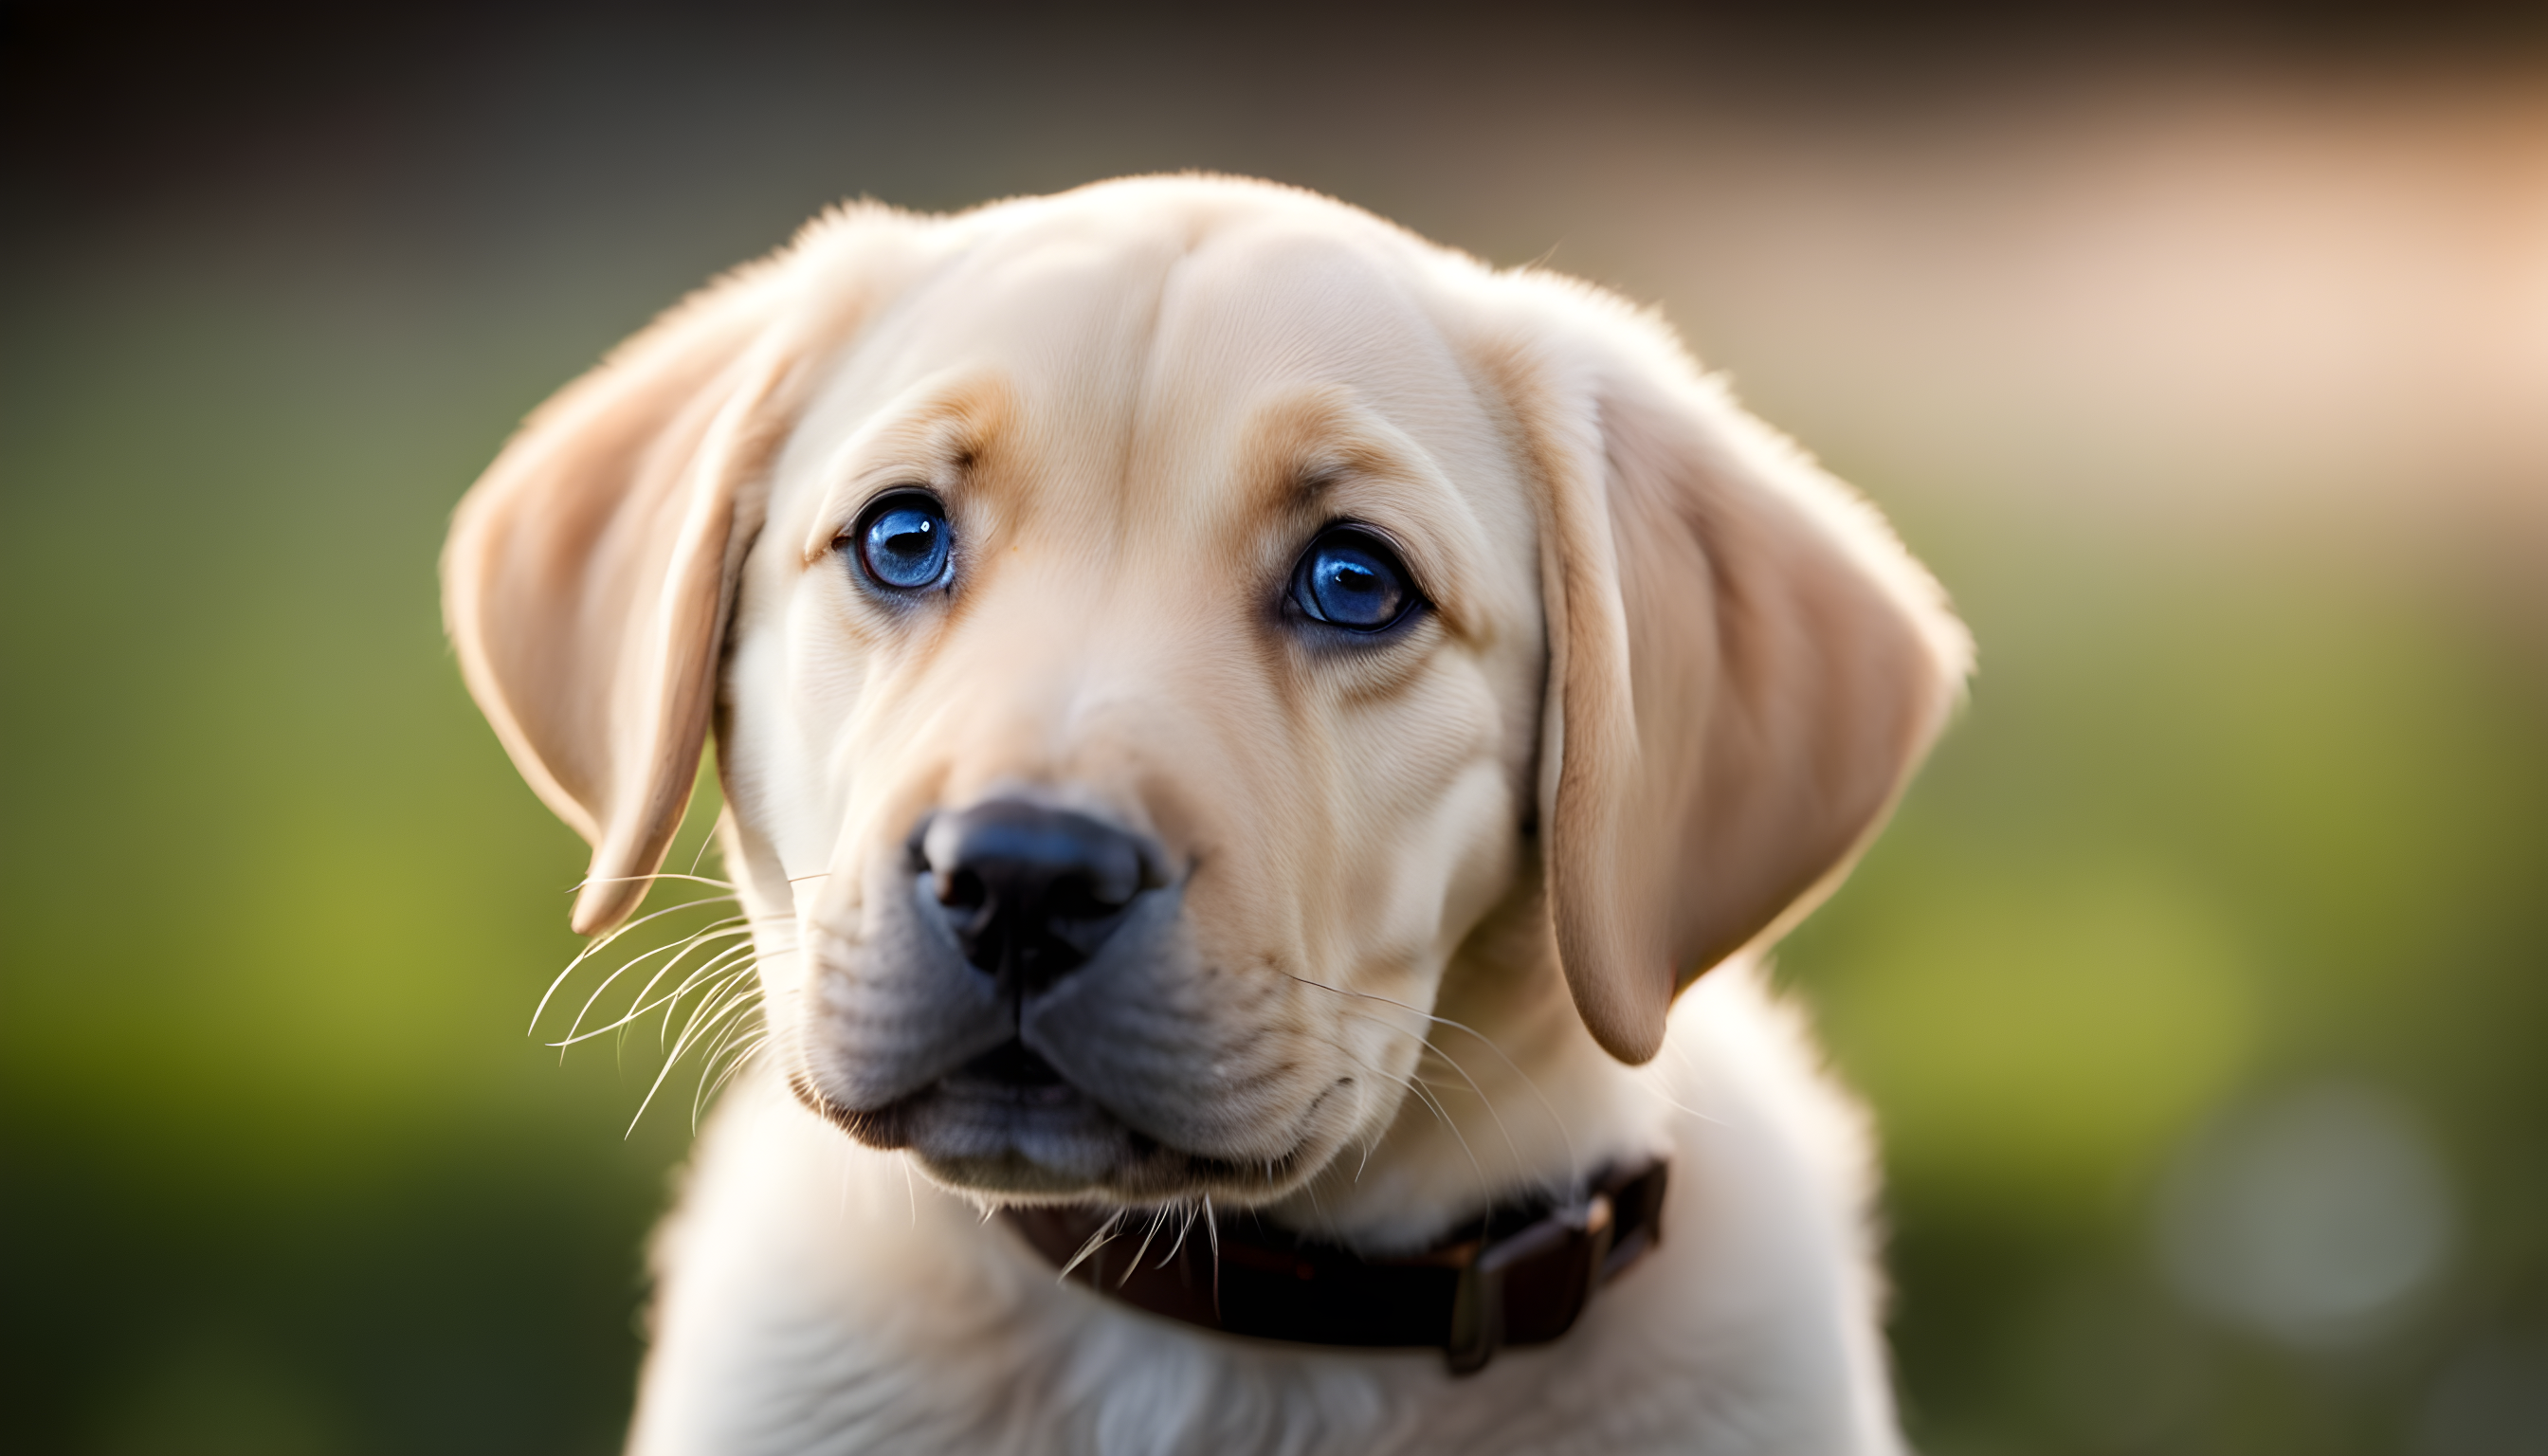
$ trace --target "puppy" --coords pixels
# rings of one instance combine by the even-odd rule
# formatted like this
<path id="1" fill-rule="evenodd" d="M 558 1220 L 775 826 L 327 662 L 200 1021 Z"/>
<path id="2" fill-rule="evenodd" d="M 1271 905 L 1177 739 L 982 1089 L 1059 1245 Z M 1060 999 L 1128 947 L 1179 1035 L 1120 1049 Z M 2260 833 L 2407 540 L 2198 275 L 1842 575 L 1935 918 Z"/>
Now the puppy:
<path id="1" fill-rule="evenodd" d="M 726 806 L 717 834 L 757 950 L 765 1048 L 716 1113 L 655 1254 L 659 1293 L 631 1450 L 653 1456 L 826 1452 L 1895 1452 L 1884 1363 L 1863 1125 L 1753 959 L 1831 887 L 1881 822 L 1959 694 L 1969 647 L 1937 589 L 1867 506 L 1728 402 L 1658 320 L 1592 287 L 1533 269 L 1496 272 L 1331 200 L 1252 181 L 1131 179 L 940 219 L 852 206 L 676 309 L 539 410 L 460 505 L 444 560 L 447 623 L 469 685 L 531 787 L 594 847 L 572 922 L 590 936 L 625 922 L 659 869 L 712 726 Z"/>

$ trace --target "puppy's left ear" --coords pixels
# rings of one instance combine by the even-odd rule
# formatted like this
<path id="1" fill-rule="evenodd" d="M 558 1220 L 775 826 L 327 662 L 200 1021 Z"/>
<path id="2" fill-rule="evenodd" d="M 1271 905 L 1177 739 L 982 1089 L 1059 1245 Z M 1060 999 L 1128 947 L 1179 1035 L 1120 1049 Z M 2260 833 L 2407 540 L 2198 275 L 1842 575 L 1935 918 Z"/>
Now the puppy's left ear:
<path id="1" fill-rule="evenodd" d="M 1930 576 L 1904 552 L 1877 513 L 1703 380 L 1663 326 L 1601 294 L 1563 292 L 1551 283 L 1528 343 L 1503 355 L 1515 412 L 1542 479 L 1542 592 L 1550 648 L 1540 760 L 1540 822 L 1553 928 L 1571 992 L 1592 1035 L 1617 1057 L 1641 1063 L 1659 1050 L 1671 1002 L 1697 976 L 1751 943 L 1774 937 L 1827 894 L 1878 828 L 1957 699 L 1970 663 L 1970 641 Z"/>

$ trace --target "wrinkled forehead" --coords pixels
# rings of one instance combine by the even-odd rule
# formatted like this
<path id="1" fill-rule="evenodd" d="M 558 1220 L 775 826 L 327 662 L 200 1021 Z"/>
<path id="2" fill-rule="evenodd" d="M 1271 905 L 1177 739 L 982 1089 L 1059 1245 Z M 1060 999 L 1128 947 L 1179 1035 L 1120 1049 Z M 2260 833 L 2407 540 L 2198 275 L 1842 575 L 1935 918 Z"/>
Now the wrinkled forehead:
<path id="1" fill-rule="evenodd" d="M 1053 492 L 1144 509 L 1194 503 L 1198 482 L 1357 472 L 1465 493 L 1510 476 L 1495 417 L 1424 305 L 1409 243 L 1363 221 L 1276 213 L 1260 216 L 1049 217 L 980 238 L 903 296 L 840 362 L 810 408 L 797 440 L 834 455 L 816 470 L 834 496 L 876 474 L 988 456 L 1026 460 Z"/>

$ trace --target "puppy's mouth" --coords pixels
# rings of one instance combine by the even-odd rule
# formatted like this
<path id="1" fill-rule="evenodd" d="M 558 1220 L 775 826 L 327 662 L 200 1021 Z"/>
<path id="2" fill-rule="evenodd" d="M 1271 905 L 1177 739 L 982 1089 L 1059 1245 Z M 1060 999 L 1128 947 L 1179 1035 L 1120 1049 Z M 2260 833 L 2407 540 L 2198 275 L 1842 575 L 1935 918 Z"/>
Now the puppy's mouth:
<path id="1" fill-rule="evenodd" d="M 951 1077 L 942 1080 L 941 1086 L 962 1095 L 989 1094 L 995 1101 L 1004 1097 L 1022 1106 L 1052 1107 L 1083 1099 L 1048 1061 L 1016 1038 L 972 1059 Z"/>
<path id="2" fill-rule="evenodd" d="M 1304 1153 L 1298 1148 L 1274 1158 L 1241 1162 L 1172 1148 L 1123 1122 L 1021 1040 L 1012 1039 L 916 1091 L 870 1111 L 852 1110 L 831 1099 L 801 1072 L 790 1079 L 798 1099 L 867 1146 L 911 1151 L 935 1178 L 951 1186 L 1042 1202 L 1076 1198 L 1146 1203 L 1213 1193 L 1241 1198 L 1268 1196 L 1292 1183 Z"/>

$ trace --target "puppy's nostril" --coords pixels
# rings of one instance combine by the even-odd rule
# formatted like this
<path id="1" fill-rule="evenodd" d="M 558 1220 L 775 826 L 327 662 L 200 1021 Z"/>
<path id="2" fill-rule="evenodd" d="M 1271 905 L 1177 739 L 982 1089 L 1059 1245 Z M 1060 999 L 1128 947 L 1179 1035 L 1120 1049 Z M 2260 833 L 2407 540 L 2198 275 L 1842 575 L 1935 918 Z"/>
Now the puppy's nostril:
<path id="1" fill-rule="evenodd" d="M 959 869 L 951 874 L 943 874 L 938 877 L 938 897 L 942 905 L 956 910 L 975 910 L 983 907 L 989 898 L 989 889 L 980 875 L 969 869 Z"/>
<path id="2" fill-rule="evenodd" d="M 978 968 L 1015 980 L 1021 989 L 1032 989 L 1085 961 L 1114 929 L 1140 891 L 1162 878 L 1155 870 L 1161 857 L 1143 841 L 1091 817 L 1017 800 L 997 799 L 934 817 L 916 839 L 917 857 L 968 960 Z"/>

